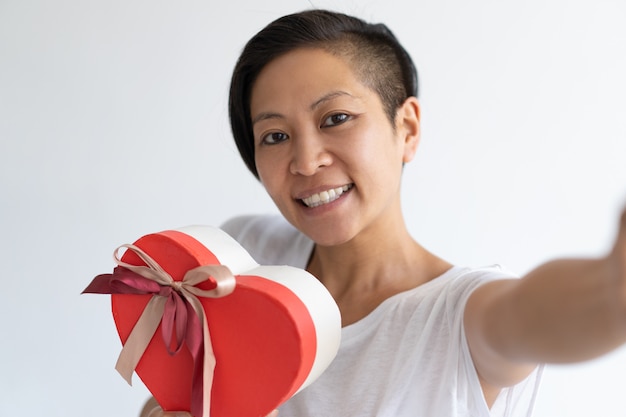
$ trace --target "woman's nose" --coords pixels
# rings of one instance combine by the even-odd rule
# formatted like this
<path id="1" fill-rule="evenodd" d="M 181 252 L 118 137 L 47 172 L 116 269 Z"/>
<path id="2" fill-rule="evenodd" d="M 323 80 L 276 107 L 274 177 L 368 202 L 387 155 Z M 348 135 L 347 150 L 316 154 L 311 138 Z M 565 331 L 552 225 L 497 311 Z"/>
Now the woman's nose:
<path id="1" fill-rule="evenodd" d="M 307 176 L 314 175 L 321 168 L 328 166 L 332 163 L 332 159 L 331 155 L 325 147 L 323 139 L 313 135 L 303 137 L 301 136 L 294 139 L 292 143 L 292 152 L 290 164 L 290 172 L 295 175 L 303 175 Z"/>

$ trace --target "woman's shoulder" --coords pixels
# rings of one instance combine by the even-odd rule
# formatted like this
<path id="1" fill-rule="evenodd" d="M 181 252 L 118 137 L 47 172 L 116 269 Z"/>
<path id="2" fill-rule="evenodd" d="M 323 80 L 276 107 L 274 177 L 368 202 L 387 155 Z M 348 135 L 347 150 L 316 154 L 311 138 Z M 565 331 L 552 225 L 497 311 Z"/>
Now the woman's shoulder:
<path id="1" fill-rule="evenodd" d="M 305 268 L 313 247 L 313 242 L 290 224 L 281 215 L 243 215 L 229 219 L 221 225 L 221 229 L 238 241 L 260 265 L 288 265 L 301 268 Z"/>
<path id="2" fill-rule="evenodd" d="M 491 281 L 509 279 L 515 279 L 519 277 L 499 264 L 476 267 L 475 266 L 455 267 L 450 270 L 440 278 L 445 277 L 445 291 L 449 294 L 455 297 L 466 297 L 478 287 L 481 285 Z"/>
<path id="3" fill-rule="evenodd" d="M 428 314 L 439 308 L 449 314 L 463 311 L 468 298 L 476 288 L 484 284 L 496 280 L 513 279 L 518 277 L 498 265 L 476 267 L 455 265 L 437 277 L 416 287 L 391 297 L 392 303 L 398 305 L 402 305 L 410 311 L 415 308 L 422 309 Z M 385 303 L 390 302 L 386 299 Z"/>
<path id="4" fill-rule="evenodd" d="M 518 277 L 498 264 L 483 266 L 478 267 L 453 265 L 441 274 L 429 281 L 418 286 L 406 292 L 410 294 L 414 293 L 418 295 L 431 294 L 437 295 L 451 293 L 449 292 L 459 293 L 471 291 L 481 284 L 495 280 L 516 278 Z"/>

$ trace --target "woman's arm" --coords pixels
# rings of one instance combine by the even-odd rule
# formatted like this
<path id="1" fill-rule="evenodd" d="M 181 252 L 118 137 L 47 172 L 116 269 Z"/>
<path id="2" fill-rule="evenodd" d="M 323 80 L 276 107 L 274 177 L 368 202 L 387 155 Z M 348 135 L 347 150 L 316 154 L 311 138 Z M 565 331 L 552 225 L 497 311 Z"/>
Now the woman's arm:
<path id="1" fill-rule="evenodd" d="M 601 259 L 571 259 L 552 261 L 537 268 L 520 280 L 507 280 L 488 283 L 480 287 L 470 296 L 465 313 L 465 326 L 468 342 L 476 368 L 483 384 L 492 387 L 501 387 L 513 385 L 528 375 L 537 363 L 569 363 L 590 359 L 610 351 L 626 342 L 626 210 L 622 215 L 617 239 L 611 252 Z"/>

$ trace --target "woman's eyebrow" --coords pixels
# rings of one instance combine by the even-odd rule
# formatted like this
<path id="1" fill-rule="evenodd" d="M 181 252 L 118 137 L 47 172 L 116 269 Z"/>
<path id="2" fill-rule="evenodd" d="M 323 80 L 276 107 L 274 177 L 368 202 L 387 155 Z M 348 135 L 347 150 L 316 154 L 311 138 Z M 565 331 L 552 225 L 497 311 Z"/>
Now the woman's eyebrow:
<path id="1" fill-rule="evenodd" d="M 283 119 L 284 117 L 282 114 L 273 112 L 263 112 L 261 113 L 260 113 L 252 119 L 252 125 L 253 125 L 260 121 L 272 119 Z"/>
<path id="2" fill-rule="evenodd" d="M 332 91 L 324 95 L 317 100 L 311 104 L 310 109 L 313 110 L 325 102 L 326 102 L 341 96 L 347 96 L 353 98 L 358 98 L 349 93 L 345 91 L 339 90 L 335 91 Z"/>

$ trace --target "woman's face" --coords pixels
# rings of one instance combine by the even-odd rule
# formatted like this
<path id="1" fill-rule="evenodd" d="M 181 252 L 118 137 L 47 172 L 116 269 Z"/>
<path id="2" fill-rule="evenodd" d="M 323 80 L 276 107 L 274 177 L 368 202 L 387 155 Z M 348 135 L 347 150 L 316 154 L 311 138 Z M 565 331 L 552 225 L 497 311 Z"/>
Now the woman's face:
<path id="1" fill-rule="evenodd" d="M 321 49 L 301 48 L 290 52 L 270 62 L 260 73 L 253 87 L 251 97 L 251 109 L 255 146 L 255 160 L 261 182 L 281 212 L 292 224 L 319 244 L 325 246 L 338 245 L 349 241 L 364 231 L 380 232 L 394 216 L 401 216 L 399 195 L 402 164 L 412 159 L 419 139 L 419 107 L 416 99 L 409 99 L 400 109 L 396 118 L 396 129 L 392 127 L 378 95 L 360 82 L 346 61 Z"/>

